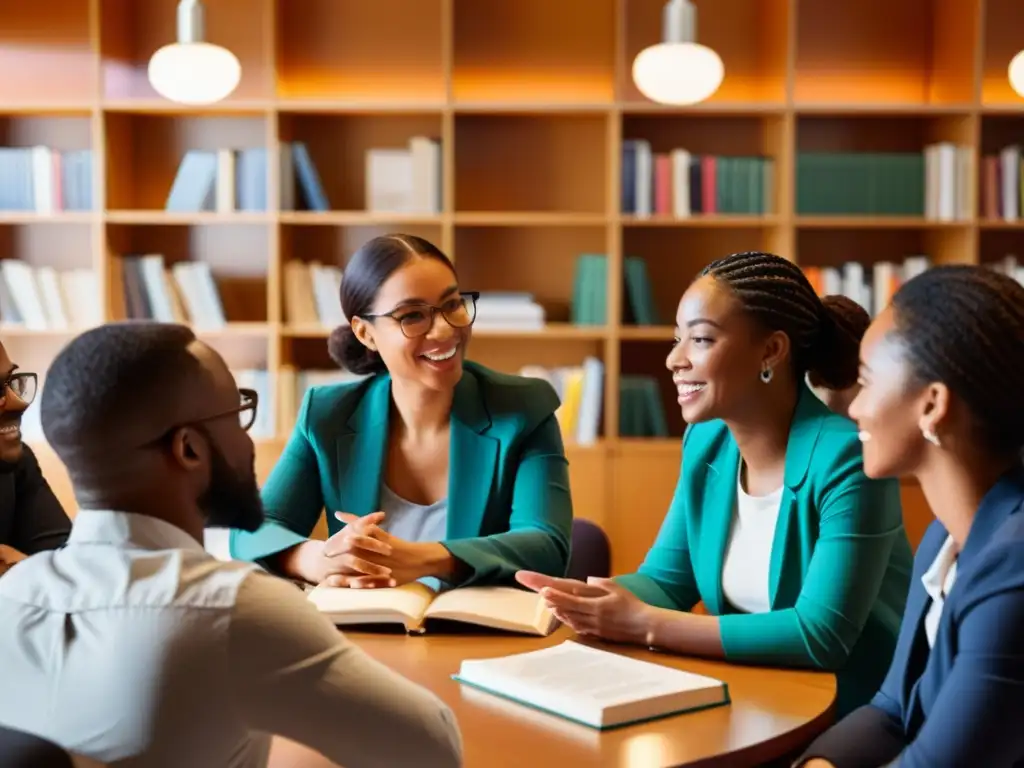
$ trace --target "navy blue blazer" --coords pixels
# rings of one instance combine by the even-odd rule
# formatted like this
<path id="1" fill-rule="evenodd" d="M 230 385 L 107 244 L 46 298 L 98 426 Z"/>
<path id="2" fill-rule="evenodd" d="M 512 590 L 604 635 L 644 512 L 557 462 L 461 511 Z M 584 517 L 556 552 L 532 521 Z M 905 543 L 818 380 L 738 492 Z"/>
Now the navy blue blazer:
<path id="1" fill-rule="evenodd" d="M 1024 468 L 1018 468 L 1004 475 L 982 500 L 964 547 L 958 556 L 956 581 L 947 596 L 931 650 L 928 645 L 923 622 L 931 602 L 921 580 L 948 535 L 939 521 L 932 522 L 918 549 L 909 594 L 893 661 L 881 688 L 869 704 L 854 711 L 814 742 L 797 764 L 816 756 L 827 759 L 838 768 L 873 768 L 890 763 L 905 768 L 951 768 L 965 766 L 1009 767 L 1024 765 L 1024 563 Z"/>

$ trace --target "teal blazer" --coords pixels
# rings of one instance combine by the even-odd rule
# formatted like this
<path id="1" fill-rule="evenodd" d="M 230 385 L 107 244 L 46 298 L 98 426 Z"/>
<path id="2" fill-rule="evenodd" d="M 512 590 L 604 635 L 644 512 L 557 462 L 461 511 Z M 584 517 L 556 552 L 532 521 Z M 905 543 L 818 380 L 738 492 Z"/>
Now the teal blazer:
<path id="1" fill-rule="evenodd" d="M 740 614 L 724 599 L 721 576 L 735 508 L 740 454 L 727 426 L 719 420 L 689 426 L 684 436 L 682 468 L 673 501 L 654 544 L 637 573 L 619 577 L 621 583 L 645 602 L 664 608 L 690 610 L 700 600 L 719 621 L 722 644 L 728 661 L 778 666 L 806 667 L 837 672 L 839 714 L 869 701 L 879 687 L 893 658 L 914 560 L 903 524 L 898 480 L 869 480 L 863 473 L 861 447 L 854 422 L 831 412 L 808 388 L 802 386 L 787 445 L 783 493 L 768 572 L 770 613 Z"/>
<path id="2" fill-rule="evenodd" d="M 523 568 L 563 577 L 568 565 L 572 516 L 568 464 L 555 412 L 560 400 L 551 385 L 541 379 L 506 375 L 468 361 L 454 394 L 451 418 L 447 536 L 444 544 L 468 569 L 461 585 L 514 583 L 514 572 Z M 313 387 L 304 395 L 294 432 L 261 491 L 268 522 L 253 534 L 232 529 L 229 542 L 233 559 L 258 561 L 307 540 L 325 507 L 330 535 L 345 527 L 332 514 L 338 510 L 361 516 L 377 511 L 386 455 L 391 397 L 391 378 L 386 372 L 357 382 Z"/>

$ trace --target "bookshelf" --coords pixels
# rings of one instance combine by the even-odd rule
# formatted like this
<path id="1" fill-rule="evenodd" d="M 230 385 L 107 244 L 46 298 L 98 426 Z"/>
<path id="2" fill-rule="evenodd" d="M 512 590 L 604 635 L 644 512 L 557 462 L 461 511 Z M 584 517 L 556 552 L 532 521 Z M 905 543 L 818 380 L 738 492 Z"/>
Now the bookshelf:
<path id="1" fill-rule="evenodd" d="M 0 257 L 58 269 L 92 267 L 98 279 L 99 309 L 106 320 L 126 316 L 120 264 L 126 254 L 162 253 L 169 264 L 193 260 L 210 265 L 224 304 L 227 327 L 203 334 L 236 367 L 328 367 L 324 327 L 287 324 L 281 268 L 292 259 L 341 265 L 358 244 L 377 234 L 399 230 L 427 236 L 451 254 L 468 289 L 530 291 L 545 309 L 548 323 L 542 332 L 477 331 L 471 355 L 485 364 L 514 371 L 527 364 L 574 365 L 591 354 L 605 363 L 606 385 L 599 443 L 568 447 L 577 513 L 600 522 L 612 537 L 616 570 L 634 568 L 654 537 L 676 481 L 682 425 L 664 366 L 676 301 L 694 274 L 711 259 L 740 249 L 769 249 L 812 268 L 874 262 L 927 252 L 934 262 L 991 262 L 1024 248 L 1024 223 L 982 215 L 980 159 L 1024 137 L 1024 101 L 1009 89 L 1005 66 L 1024 43 L 1024 21 L 1012 0 L 698 0 L 701 40 L 725 60 L 726 80 L 711 100 L 693 108 L 667 108 L 645 101 L 629 79 L 632 57 L 659 37 L 662 0 L 303 0 L 209 0 L 206 13 L 209 38 L 232 49 L 243 64 L 242 82 L 231 98 L 209 108 L 187 108 L 160 100 L 146 82 L 146 63 L 152 51 L 173 38 L 175 0 L 56 0 L 13 4 L 0 23 L 0 64 L 19 75 L 0 81 L 0 145 L 93 151 L 92 209 L 49 213 L 0 210 Z M 797 180 L 800 153 L 917 152 L 939 140 L 963 146 L 973 168 L 965 187 L 970 213 L 952 222 L 897 216 L 800 213 Z M 656 154 L 683 147 L 696 155 L 769 157 L 775 166 L 763 213 L 633 217 L 621 210 L 624 140 L 647 140 Z M 184 151 L 225 147 L 269 149 L 266 211 L 168 213 L 164 203 Z M 442 207 L 438 214 L 380 214 L 364 210 L 365 152 L 372 147 L 402 147 L 415 135 L 441 138 Z M 654 376 L 663 397 L 671 438 L 649 439 L 620 436 L 618 383 L 629 375 Z M 321 212 L 282 210 L 277 148 L 289 141 L 305 142 L 320 174 L 330 209 Z M 580 253 L 607 254 L 607 324 L 580 327 L 569 322 L 575 260 Z M 22 367 L 43 370 L 70 333 L 11 328 L 0 329 L 3 342 Z M 648 268 L 658 325 L 627 324 L 622 272 L 626 256 L 640 256 Z M 905 488 L 909 526 L 916 537 L 928 519 L 918 490 Z M 273 465 L 288 432 L 258 442 L 260 477 Z M 48 469 L 71 504 L 60 468 L 48 457 Z"/>

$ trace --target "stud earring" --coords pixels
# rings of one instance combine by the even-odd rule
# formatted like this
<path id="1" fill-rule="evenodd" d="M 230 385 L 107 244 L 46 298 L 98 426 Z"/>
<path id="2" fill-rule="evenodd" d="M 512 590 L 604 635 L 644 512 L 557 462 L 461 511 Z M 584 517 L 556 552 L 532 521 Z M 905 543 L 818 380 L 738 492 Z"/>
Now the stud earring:
<path id="1" fill-rule="evenodd" d="M 929 427 L 922 428 L 922 434 L 925 439 L 932 444 L 937 447 L 941 447 L 940 441 L 933 429 Z"/>
<path id="2" fill-rule="evenodd" d="M 760 380 L 765 384 L 770 383 L 773 377 L 773 371 L 771 367 L 765 364 L 762 369 L 759 375 Z"/>

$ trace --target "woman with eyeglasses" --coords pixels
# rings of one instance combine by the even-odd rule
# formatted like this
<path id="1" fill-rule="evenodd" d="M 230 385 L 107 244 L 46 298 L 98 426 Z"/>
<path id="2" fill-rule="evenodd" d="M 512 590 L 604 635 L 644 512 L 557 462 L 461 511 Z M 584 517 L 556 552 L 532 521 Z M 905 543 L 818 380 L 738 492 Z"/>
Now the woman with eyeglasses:
<path id="1" fill-rule="evenodd" d="M 4 347 L 0 344 L 0 376 L 4 385 L 0 396 L 0 576 L 30 554 L 64 547 L 71 529 L 71 522 L 43 476 L 34 453 L 22 442 L 20 425 L 23 413 L 34 400 L 37 388 L 37 374 L 20 370 L 10 359 Z"/>
<path id="2" fill-rule="evenodd" d="M 231 555 L 237 559 L 258 561 L 280 574 L 310 583 L 352 587 L 394 586 L 426 578 L 443 587 L 512 583 L 521 568 L 561 576 L 567 568 L 572 513 L 566 456 L 555 413 L 560 401 L 547 381 L 498 373 L 466 359 L 478 294 L 461 291 L 453 265 L 437 247 L 422 238 L 401 234 L 376 237 L 357 250 L 344 272 L 341 305 L 350 323 L 335 330 L 328 341 L 332 358 L 349 372 L 367 375 L 362 381 L 314 387 L 305 394 L 292 437 L 262 490 L 268 523 L 256 533 L 231 532 Z M 325 508 L 331 536 L 326 542 L 308 539 Z"/>

